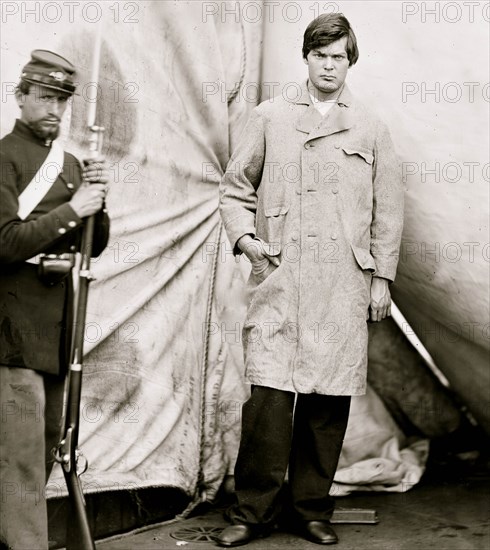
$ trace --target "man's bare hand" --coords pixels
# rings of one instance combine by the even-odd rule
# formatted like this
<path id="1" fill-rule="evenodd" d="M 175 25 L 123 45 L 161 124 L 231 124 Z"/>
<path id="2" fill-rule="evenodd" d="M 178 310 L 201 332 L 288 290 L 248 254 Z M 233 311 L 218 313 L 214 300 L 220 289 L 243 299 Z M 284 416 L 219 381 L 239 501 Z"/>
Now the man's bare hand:
<path id="1" fill-rule="evenodd" d="M 83 163 L 84 165 L 82 173 L 83 182 L 79 189 L 75 192 L 69 204 L 78 216 L 82 218 L 90 216 L 98 212 L 102 207 L 108 189 L 107 184 L 109 180 L 109 176 L 105 159 L 101 157 L 100 158 L 84 159 Z"/>
<path id="2" fill-rule="evenodd" d="M 264 281 L 280 264 L 279 258 L 275 256 L 269 255 L 265 249 L 262 241 L 258 239 L 254 239 L 251 235 L 247 234 L 240 238 L 237 244 L 238 246 L 251 262 L 252 266 L 252 273 L 256 278 L 260 282 Z"/>
<path id="3" fill-rule="evenodd" d="M 72 208 L 78 216 L 80 218 L 88 217 L 98 212 L 102 207 L 106 192 L 106 185 L 99 183 L 89 184 L 84 182 L 77 191 L 73 195 L 69 203 Z"/>
<path id="4" fill-rule="evenodd" d="M 253 265 L 262 262 L 266 259 L 275 266 L 279 266 L 280 262 L 278 257 L 269 255 L 265 250 L 261 241 L 252 237 L 251 235 L 247 234 L 238 239 L 237 245 L 248 258 Z"/>
<path id="5" fill-rule="evenodd" d="M 370 313 L 370 320 L 373 321 L 378 322 L 391 315 L 391 297 L 389 289 L 389 282 L 385 279 L 373 276 L 371 286 Z"/>
<path id="6" fill-rule="evenodd" d="M 107 184 L 109 181 L 109 174 L 106 162 L 104 158 L 100 157 L 101 158 L 88 159 L 84 159 L 83 164 L 84 164 L 83 173 L 83 181 L 92 184 L 96 183 Z"/>

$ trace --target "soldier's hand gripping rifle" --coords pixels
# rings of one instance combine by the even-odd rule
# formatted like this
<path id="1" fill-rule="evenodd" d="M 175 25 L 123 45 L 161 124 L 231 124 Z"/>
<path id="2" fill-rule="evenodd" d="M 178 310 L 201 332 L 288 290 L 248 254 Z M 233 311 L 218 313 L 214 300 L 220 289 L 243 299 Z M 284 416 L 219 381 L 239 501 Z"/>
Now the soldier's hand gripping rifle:
<path id="1" fill-rule="evenodd" d="M 71 505 L 71 513 L 68 518 L 67 525 L 66 546 L 67 550 L 91 550 L 95 549 L 87 514 L 85 501 L 79 477 L 87 468 L 87 461 L 81 473 L 77 469 L 78 458 L 81 454 L 78 449 L 81 389 L 82 385 L 83 350 L 88 292 L 90 283 L 93 278 L 90 272 L 90 263 L 94 230 L 94 215 L 86 218 L 83 230 L 77 276 L 78 282 L 74 302 L 74 317 L 70 355 L 70 361 L 65 388 L 62 434 L 55 458 L 62 466 Z M 103 128 L 95 125 L 95 105 L 97 90 L 99 61 L 100 57 L 100 33 L 97 40 L 94 52 L 91 83 L 95 88 L 95 96 L 89 105 L 88 122 L 90 133 L 90 151 L 88 157 L 94 159 L 101 155 Z"/>

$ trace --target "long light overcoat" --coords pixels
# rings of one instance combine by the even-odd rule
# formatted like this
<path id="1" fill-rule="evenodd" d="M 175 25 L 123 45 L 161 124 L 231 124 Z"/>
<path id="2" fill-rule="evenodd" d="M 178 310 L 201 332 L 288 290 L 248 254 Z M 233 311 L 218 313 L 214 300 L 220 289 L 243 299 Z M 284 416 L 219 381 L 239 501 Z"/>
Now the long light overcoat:
<path id="1" fill-rule="evenodd" d="M 332 395 L 360 395 L 365 393 L 367 362 L 367 325 L 371 280 L 374 275 L 394 281 L 397 266 L 403 219 L 403 193 L 399 166 L 388 130 L 382 122 L 354 98 L 345 85 L 336 105 L 323 117 L 313 105 L 305 82 L 295 100 L 280 96 L 262 103 L 252 113 L 220 186 L 220 210 L 229 239 L 237 254 L 236 243 L 242 235 L 249 233 L 260 239 L 269 253 L 279 258 L 281 264 L 276 268 L 267 260 L 253 267 L 249 281 L 250 301 L 243 331 L 246 374 L 249 383 L 293 392 Z"/>

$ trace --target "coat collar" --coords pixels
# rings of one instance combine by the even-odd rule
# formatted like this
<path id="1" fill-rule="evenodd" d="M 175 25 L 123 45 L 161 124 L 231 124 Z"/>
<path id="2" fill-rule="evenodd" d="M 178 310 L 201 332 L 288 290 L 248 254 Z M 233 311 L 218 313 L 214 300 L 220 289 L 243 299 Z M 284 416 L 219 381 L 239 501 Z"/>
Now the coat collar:
<path id="1" fill-rule="evenodd" d="M 336 103 L 327 114 L 325 117 L 320 114 L 313 104 L 305 81 L 301 87 L 301 93 L 297 99 L 291 101 L 292 103 L 304 105 L 308 107 L 298 120 L 296 126 L 297 130 L 304 133 L 309 134 L 308 140 L 319 138 L 339 132 L 351 128 L 354 123 L 352 112 L 353 97 L 347 85 L 344 85 Z"/>
<path id="2" fill-rule="evenodd" d="M 28 125 L 21 120 L 17 118 L 12 133 L 22 138 L 47 148 L 51 144 L 51 140 L 49 140 L 49 145 L 47 144 L 45 139 L 39 137 L 34 134 Z"/>

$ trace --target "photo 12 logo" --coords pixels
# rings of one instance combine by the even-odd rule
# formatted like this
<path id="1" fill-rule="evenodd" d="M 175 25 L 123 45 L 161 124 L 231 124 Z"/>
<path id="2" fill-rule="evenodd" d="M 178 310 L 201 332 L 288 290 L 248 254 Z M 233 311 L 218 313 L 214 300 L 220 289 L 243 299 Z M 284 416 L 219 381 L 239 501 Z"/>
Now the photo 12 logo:
<path id="1" fill-rule="evenodd" d="M 291 24 L 298 23 L 303 16 L 313 19 L 324 13 L 335 13 L 340 12 L 338 3 L 332 2 L 287 2 L 275 0 L 265 0 L 264 2 L 256 1 L 208 1 L 202 2 L 202 21 L 204 24 L 217 18 L 221 23 L 232 22 L 239 23 L 240 21 L 251 24 L 261 22 L 268 23 L 274 23 L 283 22 Z"/>
<path id="2" fill-rule="evenodd" d="M 490 102 L 490 83 L 470 82 L 429 82 L 424 82 L 407 81 L 402 83 L 402 103 L 412 102 L 429 103 L 453 103 L 466 102 L 472 104 L 482 99 L 486 102 Z"/>
<path id="3" fill-rule="evenodd" d="M 453 161 L 443 162 L 436 161 L 430 162 L 420 162 L 406 161 L 402 163 L 402 182 L 405 184 L 431 183 L 440 184 L 456 184 L 475 183 L 477 184 L 490 183 L 490 163 L 482 164 L 477 161 L 469 161 L 457 162 Z"/>
<path id="4" fill-rule="evenodd" d="M 480 21 L 490 22 L 490 2 L 481 2 L 473 0 L 474 1 L 447 1 L 425 2 L 414 1 L 401 3 L 402 23 L 416 22 L 427 23 L 447 23 L 452 24 L 462 22 L 467 22 L 472 23 Z"/>
<path id="5" fill-rule="evenodd" d="M 470 264 L 483 262 L 490 263 L 490 243 L 473 241 L 457 242 L 452 241 L 443 243 L 439 242 L 432 242 L 404 240 L 401 245 L 400 256 L 401 262 L 413 262 L 414 259 L 419 262 L 433 265 L 443 263 L 456 264 L 454 263 L 465 262 Z"/>
<path id="6" fill-rule="evenodd" d="M 132 1 L 67 1 L 1 1 L 0 6 L 2 23 L 45 23 L 49 24 L 86 22 L 87 23 L 97 23 L 103 19 L 107 22 L 131 24 L 139 23 L 140 2 Z"/>

